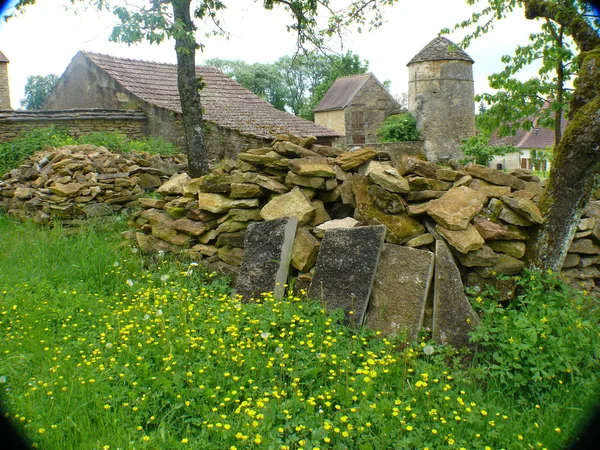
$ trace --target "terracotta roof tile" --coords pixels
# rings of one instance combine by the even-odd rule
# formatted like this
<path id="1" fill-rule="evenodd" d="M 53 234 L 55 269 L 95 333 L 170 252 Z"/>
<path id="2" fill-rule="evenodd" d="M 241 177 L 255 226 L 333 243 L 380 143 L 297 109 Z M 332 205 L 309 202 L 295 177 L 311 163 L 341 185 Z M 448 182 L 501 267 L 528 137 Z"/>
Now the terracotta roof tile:
<path id="1" fill-rule="evenodd" d="M 205 111 L 204 119 L 223 127 L 237 130 L 242 133 L 270 139 L 276 134 L 292 133 L 299 136 L 338 137 L 338 133 L 283 111 L 278 110 L 268 103 L 215 68 L 203 66 L 196 66 L 196 75 L 201 76 L 206 85 L 201 92 L 202 105 Z M 87 58 L 107 73 L 129 92 L 149 104 L 180 113 L 181 109 L 177 84 L 177 65 L 121 58 L 88 52 L 82 52 Z"/>

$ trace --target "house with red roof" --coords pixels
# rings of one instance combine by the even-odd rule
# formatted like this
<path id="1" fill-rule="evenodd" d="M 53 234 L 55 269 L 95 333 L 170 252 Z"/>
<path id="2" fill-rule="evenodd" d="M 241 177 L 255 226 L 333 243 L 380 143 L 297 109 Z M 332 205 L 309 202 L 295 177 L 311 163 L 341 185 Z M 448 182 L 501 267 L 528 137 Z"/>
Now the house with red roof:
<path id="1" fill-rule="evenodd" d="M 163 137 L 181 147 L 185 146 L 177 79 L 177 65 L 122 58 L 89 52 L 80 51 L 75 56 L 44 104 L 45 110 L 63 110 L 97 108 L 107 110 L 142 110 L 147 116 L 147 130 L 150 135 Z M 200 93 L 202 105 L 204 109 L 205 131 L 210 159 L 236 156 L 240 151 L 264 146 L 270 143 L 277 134 L 293 134 L 301 137 L 316 136 L 320 144 L 331 145 L 340 133 L 275 108 L 271 105 L 215 68 L 198 65 L 196 72 L 204 86 Z"/>

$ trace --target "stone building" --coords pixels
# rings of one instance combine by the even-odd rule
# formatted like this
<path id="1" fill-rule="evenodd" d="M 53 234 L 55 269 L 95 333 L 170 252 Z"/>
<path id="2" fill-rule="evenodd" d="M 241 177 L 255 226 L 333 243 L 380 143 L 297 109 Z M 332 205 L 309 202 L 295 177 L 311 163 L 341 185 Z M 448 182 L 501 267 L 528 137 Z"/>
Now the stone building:
<path id="1" fill-rule="evenodd" d="M 45 103 L 44 110 L 64 110 L 78 108 L 101 108 L 107 110 L 140 109 L 147 115 L 147 128 L 150 135 L 163 137 L 180 146 L 185 146 L 177 79 L 177 65 L 121 58 L 81 51 L 76 54 Z M 206 86 L 200 92 L 203 106 L 209 157 L 215 159 L 234 156 L 246 149 L 265 146 L 278 134 L 289 133 L 303 137 L 316 136 L 321 144 L 329 145 L 339 137 L 339 133 L 277 109 L 218 70 L 210 67 L 196 67 L 196 74 Z"/>
<path id="2" fill-rule="evenodd" d="M 11 108 L 10 96 L 8 78 L 8 65 L 9 61 L 4 54 L 0 50 L 0 110 L 10 110 Z"/>
<path id="3" fill-rule="evenodd" d="M 316 124 L 332 129 L 344 136 L 343 140 L 346 145 L 372 143 L 377 141 L 376 130 L 389 115 L 401 113 L 401 106 L 388 92 L 375 76 L 371 73 L 338 78 L 330 88 L 314 110 Z"/>
<path id="4" fill-rule="evenodd" d="M 424 141 L 425 154 L 430 161 L 460 160 L 463 156 L 460 147 L 461 141 L 474 135 L 476 131 L 475 120 L 474 87 L 472 68 L 473 61 L 468 55 L 449 40 L 443 37 L 436 37 L 408 62 L 409 74 L 409 110 L 417 119 L 417 127 Z"/>

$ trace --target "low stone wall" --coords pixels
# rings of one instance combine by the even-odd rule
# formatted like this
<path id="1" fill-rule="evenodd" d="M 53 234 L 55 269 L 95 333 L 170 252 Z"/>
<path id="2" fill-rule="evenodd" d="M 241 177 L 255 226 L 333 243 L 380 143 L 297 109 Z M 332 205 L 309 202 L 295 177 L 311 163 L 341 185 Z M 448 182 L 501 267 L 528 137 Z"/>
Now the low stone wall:
<path id="1" fill-rule="evenodd" d="M 137 242 L 148 253 L 157 250 L 183 252 L 217 270 L 234 275 L 242 261 L 246 227 L 253 222 L 292 216 L 298 217 L 299 227 L 291 263 L 299 284 L 310 282 L 321 239 L 328 229 L 369 225 L 386 225 L 386 243 L 433 251 L 438 240 L 447 243 L 457 261 L 464 283 L 471 287 L 481 287 L 492 284 L 499 288 L 502 300 L 512 296 L 514 286 L 496 280 L 496 275 L 514 275 L 521 271 L 530 230 L 544 220 L 536 205 L 544 184 L 529 171 L 517 170 L 510 174 L 477 165 L 453 169 L 405 155 L 394 162 L 379 160 L 384 155 L 369 147 L 343 153 L 340 149 L 314 145 L 310 139 L 281 137 L 271 146 L 239 153 L 237 163 L 225 164 L 205 177 L 191 180 L 185 173 L 176 175 L 159 189 L 163 199 L 140 199 L 143 210 L 134 216 L 131 222 L 137 229 Z M 583 285 L 590 291 L 596 291 L 596 280 L 600 281 L 600 202 L 592 201 L 586 210 L 565 264 L 564 274 L 579 288 Z"/>
<path id="2" fill-rule="evenodd" d="M 350 148 L 357 148 L 371 147 L 375 149 L 378 154 L 382 155 L 385 159 L 390 159 L 394 165 L 404 155 L 422 157 L 424 157 L 424 141 L 408 141 L 406 142 L 371 143 L 367 144 L 349 145 Z"/>
<path id="3" fill-rule="evenodd" d="M 19 133 L 36 128 L 52 126 L 60 127 L 75 137 L 94 132 L 120 132 L 130 138 L 135 139 L 144 137 L 147 132 L 147 117 L 142 111 L 128 110 L 81 109 L 72 109 L 70 110 L 44 111 L 0 111 L 0 143 L 8 142 L 14 139 Z"/>

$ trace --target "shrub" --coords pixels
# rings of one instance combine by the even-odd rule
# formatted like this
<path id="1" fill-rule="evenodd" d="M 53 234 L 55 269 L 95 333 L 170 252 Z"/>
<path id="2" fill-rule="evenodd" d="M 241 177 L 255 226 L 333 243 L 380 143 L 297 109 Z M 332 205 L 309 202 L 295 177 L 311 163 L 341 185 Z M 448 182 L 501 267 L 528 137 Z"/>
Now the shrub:
<path id="1" fill-rule="evenodd" d="M 598 338 L 599 314 L 587 308 L 592 301 L 585 291 L 577 292 L 550 271 L 546 274 L 527 270 L 523 276 L 515 278 L 522 293 L 506 307 L 496 302 L 497 294 L 492 287 L 473 301 L 474 306 L 483 312 L 482 325 L 473 333 L 472 338 L 481 351 L 477 356 L 480 360 L 479 375 L 484 379 L 498 377 L 505 390 L 517 394 L 536 395 L 562 384 L 581 378 L 589 378 L 599 371 L 600 345 Z"/>
<path id="2" fill-rule="evenodd" d="M 416 119 L 409 113 L 400 114 L 389 116 L 377 130 L 377 134 L 379 142 L 394 142 L 415 141 L 420 139 L 420 138 L 416 125 Z"/>

